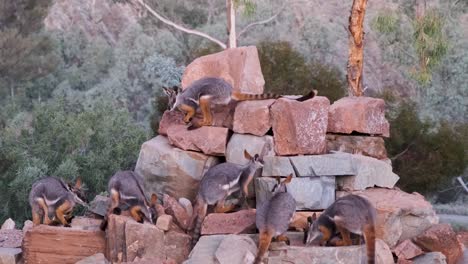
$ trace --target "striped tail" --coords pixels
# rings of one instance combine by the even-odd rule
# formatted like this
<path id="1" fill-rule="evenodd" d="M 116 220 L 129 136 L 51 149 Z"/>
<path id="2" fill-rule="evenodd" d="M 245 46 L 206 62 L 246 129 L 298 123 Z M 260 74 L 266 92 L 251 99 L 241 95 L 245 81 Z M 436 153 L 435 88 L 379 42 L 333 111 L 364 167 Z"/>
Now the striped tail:
<path id="1" fill-rule="evenodd" d="M 307 94 L 297 99 L 296 100 L 296 101 L 300 101 L 301 102 L 305 101 L 314 97 L 318 94 L 318 91 L 317 90 L 313 90 L 311 91 Z"/>
<path id="2" fill-rule="evenodd" d="M 367 224 L 364 228 L 364 234 L 367 252 L 367 263 L 370 264 L 374 264 L 375 262 L 375 249 L 376 247 L 375 226 L 372 222 L 371 224 Z"/>
<path id="3" fill-rule="evenodd" d="M 233 92 L 231 96 L 234 100 L 238 101 L 257 100 L 277 99 L 283 97 L 282 95 L 274 94 L 274 93 L 254 94 L 248 94 L 237 92 Z M 299 98 L 295 99 L 297 101 L 301 101 L 299 102 L 305 101 L 312 98 L 317 95 L 317 90 L 312 90 L 312 91 L 305 95 Z"/>
<path id="4" fill-rule="evenodd" d="M 266 230 L 261 230 L 259 236 L 259 245 L 257 255 L 254 261 L 254 264 L 260 264 L 263 258 L 263 257 L 268 250 L 269 247 L 273 236 L 273 231 L 268 229 Z"/>
<path id="5" fill-rule="evenodd" d="M 195 246 L 198 241 L 200 237 L 202 224 L 207 212 L 207 204 L 203 202 L 199 204 L 197 201 L 197 207 L 198 207 L 196 211 L 194 211 L 194 215 L 196 218 L 196 222 L 193 230 L 192 239 L 192 248 Z"/>

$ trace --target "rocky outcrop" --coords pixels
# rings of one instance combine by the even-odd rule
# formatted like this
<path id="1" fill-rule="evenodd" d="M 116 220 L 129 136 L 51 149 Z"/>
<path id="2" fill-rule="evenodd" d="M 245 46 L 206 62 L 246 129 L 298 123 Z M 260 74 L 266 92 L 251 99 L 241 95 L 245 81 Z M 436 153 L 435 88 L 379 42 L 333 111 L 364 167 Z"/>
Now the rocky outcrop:
<path id="1" fill-rule="evenodd" d="M 265 82 L 262 74 L 257 50 L 255 46 L 250 46 L 246 47 L 232 48 L 217 53 L 199 57 L 187 66 L 182 78 L 182 88 L 185 89 L 193 82 L 204 77 L 220 77 L 232 85 L 234 91 L 238 91 L 244 93 L 259 94 L 263 93 L 263 89 Z"/>
<path id="2" fill-rule="evenodd" d="M 235 111 L 233 123 L 233 132 L 241 134 L 250 134 L 258 136 L 264 136 L 270 129 L 272 125 L 270 118 L 270 107 L 276 100 L 259 100 L 257 101 L 245 101 L 238 103 Z"/>
<path id="3" fill-rule="evenodd" d="M 328 124 L 328 132 L 335 133 L 351 134 L 353 132 L 375 135 L 381 135 L 385 137 L 389 137 L 389 124 L 385 117 L 385 102 L 381 99 L 366 97 L 345 97 L 339 100 L 338 100 L 331 105 L 330 108 Z"/>
<path id="4" fill-rule="evenodd" d="M 326 134 L 327 146 L 327 151 L 336 151 L 349 153 L 354 154 L 360 154 L 366 156 L 372 157 L 378 159 L 383 160 L 387 159 L 387 153 L 384 140 L 380 137 L 362 136 L 339 135 L 331 134 Z"/>
<path id="5" fill-rule="evenodd" d="M 328 111 L 330 103 L 326 97 L 315 97 L 312 99 L 302 102 L 284 98 L 279 99 L 272 105 L 270 110 L 275 144 L 275 151 L 277 155 L 321 154 L 326 153 L 326 143 L 325 136 L 327 128 L 328 116 Z"/>
<path id="6" fill-rule="evenodd" d="M 393 250 L 393 251 L 398 258 L 399 261 L 405 260 L 409 260 L 421 255 L 425 253 L 421 250 L 421 248 L 414 244 L 411 240 L 407 239 L 397 245 Z"/>
<path id="7" fill-rule="evenodd" d="M 257 154 L 261 156 L 265 159 L 268 156 L 274 156 L 274 145 L 272 136 L 265 136 L 261 137 L 250 135 L 234 134 L 230 139 L 227 146 L 226 155 L 226 161 L 238 164 L 245 164 L 249 161 L 245 159 L 244 154 L 244 150 L 253 155 Z"/>
<path id="8" fill-rule="evenodd" d="M 145 190 L 149 193 L 156 192 L 160 198 L 165 193 L 178 199 L 184 197 L 193 201 L 198 190 L 198 184 L 205 172 L 211 167 L 218 163 L 218 159 L 214 157 L 195 152 L 182 150 L 171 146 L 166 138 L 162 136 L 158 136 L 142 144 L 135 170 L 144 180 L 145 186 Z"/>
<path id="9" fill-rule="evenodd" d="M 173 125 L 168 128 L 168 138 L 170 144 L 184 150 L 198 151 L 208 155 L 224 156 L 226 149 L 227 142 L 228 138 L 228 128 L 216 127 L 204 126 L 200 128 L 193 130 L 188 130 L 185 125 Z"/>
<path id="10" fill-rule="evenodd" d="M 255 233 L 256 226 L 255 223 L 255 209 L 248 210 L 242 210 L 237 212 L 231 213 L 212 213 L 207 215 L 202 225 L 201 233 L 202 235 L 225 234 L 234 234 L 251 233 Z"/>
<path id="11" fill-rule="evenodd" d="M 92 1 L 70 0 L 56 0 L 49 10 L 47 16 L 44 21 L 45 28 L 48 30 L 57 30 L 66 32 L 79 30 L 85 34 L 85 36 L 91 39 L 96 36 L 100 36 L 107 40 L 107 43 L 114 44 L 118 41 L 119 35 L 129 27 L 137 24 L 140 17 L 139 7 L 123 3 L 116 3 L 110 0 Z"/>

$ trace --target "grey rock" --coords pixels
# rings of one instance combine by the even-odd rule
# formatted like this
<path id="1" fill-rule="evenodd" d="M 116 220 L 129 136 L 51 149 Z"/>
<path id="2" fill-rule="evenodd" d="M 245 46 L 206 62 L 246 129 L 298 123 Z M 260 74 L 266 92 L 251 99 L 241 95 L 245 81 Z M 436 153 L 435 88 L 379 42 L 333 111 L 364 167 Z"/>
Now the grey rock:
<path id="1" fill-rule="evenodd" d="M 254 241 L 250 237 L 246 236 L 228 235 L 221 242 L 215 253 L 216 258 L 220 264 L 239 264 L 252 263 L 255 258 L 257 247 Z"/>
<path id="2" fill-rule="evenodd" d="M 331 176 L 324 176 L 320 177 L 296 177 L 287 185 L 288 191 L 293 196 L 296 201 L 296 210 L 314 210 L 325 209 L 335 201 L 335 177 Z M 261 177 L 255 179 L 256 193 L 256 200 L 257 204 L 261 204 L 271 197 L 271 191 L 276 183 L 276 179 L 265 177 Z"/>
<path id="3" fill-rule="evenodd" d="M 301 156 L 296 156 L 290 157 L 291 162 L 298 175 L 296 176 L 331 176 L 352 175 L 356 175 L 356 169 L 353 165 L 353 155 L 348 154 L 344 153 L 336 153 L 332 154 L 317 155 Z"/>
<path id="4" fill-rule="evenodd" d="M 201 153 L 181 150 L 170 145 L 166 137 L 158 136 L 142 144 L 135 170 L 137 174 L 143 177 L 144 187 L 147 193 L 157 193 L 160 198 L 165 193 L 177 199 L 184 197 L 194 201 L 198 188 L 199 181 L 207 170 L 218 163 L 218 158 L 205 155 Z"/>
<path id="5" fill-rule="evenodd" d="M 413 263 L 414 264 L 446 264 L 446 256 L 440 252 L 430 252 L 412 259 Z"/>
<path id="6" fill-rule="evenodd" d="M 97 253 L 97 254 L 87 257 L 75 263 L 76 264 L 108 264 L 109 262 L 105 257 L 103 253 Z"/>
<path id="7" fill-rule="evenodd" d="M 226 161 L 238 164 L 245 164 L 249 161 L 244 158 L 244 150 L 246 150 L 252 155 L 258 154 L 264 157 L 269 156 L 274 156 L 274 144 L 272 136 L 262 136 L 262 137 L 250 135 L 242 134 L 233 134 L 227 146 L 226 155 Z"/>
<path id="8" fill-rule="evenodd" d="M 10 218 L 9 218 L 2 224 L 1 229 L 2 230 L 11 230 L 15 229 L 15 222 Z"/>
<path id="9" fill-rule="evenodd" d="M 220 264 L 215 257 L 215 253 L 223 239 L 227 236 L 225 235 L 211 235 L 209 236 L 202 236 L 197 243 L 191 252 L 187 260 L 182 263 L 187 264 L 197 264 L 201 263 L 208 264 Z"/>
<path id="10" fill-rule="evenodd" d="M 156 227 L 164 231 L 168 231 L 169 230 L 172 223 L 172 219 L 173 219 L 171 215 L 169 215 L 165 214 L 167 215 L 162 215 L 157 218 Z"/>
<path id="11" fill-rule="evenodd" d="M 25 232 L 33 228 L 33 222 L 30 220 L 26 220 L 24 223 L 22 231 Z"/>
<path id="12" fill-rule="evenodd" d="M 137 257 L 141 258 L 146 257 L 150 258 L 153 257 L 161 258 L 165 258 L 164 231 L 160 230 L 156 226 L 147 223 L 141 224 L 133 220 L 128 220 L 125 225 L 125 232 L 126 254 L 126 261 L 131 262 Z"/>
<path id="13" fill-rule="evenodd" d="M 20 262 L 22 255 L 22 250 L 19 248 L 0 248 L 0 263 L 3 264 L 15 264 Z"/>
<path id="14" fill-rule="evenodd" d="M 93 213 L 101 216 L 105 216 L 107 212 L 109 204 L 109 198 L 105 196 L 100 195 L 96 195 L 94 199 L 91 201 L 89 210 Z"/>
<path id="15" fill-rule="evenodd" d="M 264 165 L 262 173 L 262 176 L 288 176 L 292 173 L 294 177 L 296 174 L 293 167 L 289 157 L 279 156 L 273 156 L 271 157 L 264 157 Z"/>

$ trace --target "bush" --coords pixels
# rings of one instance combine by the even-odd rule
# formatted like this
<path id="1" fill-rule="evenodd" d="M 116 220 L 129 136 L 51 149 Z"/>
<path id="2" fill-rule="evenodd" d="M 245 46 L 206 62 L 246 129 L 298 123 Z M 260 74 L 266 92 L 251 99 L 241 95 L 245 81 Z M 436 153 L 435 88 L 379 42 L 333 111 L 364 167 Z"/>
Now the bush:
<path id="1" fill-rule="evenodd" d="M 38 105 L 34 107 L 32 114 L 17 113 L 16 116 L 7 120 L 5 129 L 0 132 L 0 188 L 0 197 L 4 204 L 0 213 L 0 222 L 10 217 L 21 223 L 31 215 L 27 198 L 31 185 L 34 181 L 42 177 L 51 175 L 61 177 L 67 180 L 73 180 L 80 176 L 87 187 L 87 194 L 90 199 L 99 193 L 106 190 L 108 179 L 118 170 L 132 169 L 137 159 L 140 146 L 147 138 L 144 129 L 136 125 L 126 109 L 113 107 L 109 104 L 101 103 L 89 109 L 83 110 L 70 107 L 64 100 L 54 103 Z"/>

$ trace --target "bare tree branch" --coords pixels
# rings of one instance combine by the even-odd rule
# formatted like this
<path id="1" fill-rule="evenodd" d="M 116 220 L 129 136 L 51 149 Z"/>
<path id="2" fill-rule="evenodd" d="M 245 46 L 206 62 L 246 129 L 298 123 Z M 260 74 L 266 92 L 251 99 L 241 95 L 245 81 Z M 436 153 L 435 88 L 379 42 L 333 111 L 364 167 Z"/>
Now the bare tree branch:
<path id="1" fill-rule="evenodd" d="M 245 27 L 238 33 L 237 38 L 238 38 L 243 34 L 249 29 L 254 26 L 268 23 L 272 21 L 285 9 L 286 5 L 286 0 L 285 2 L 281 8 L 280 7 L 279 11 L 272 16 L 264 20 L 259 21 L 255 22 L 249 24 Z"/>
<path id="2" fill-rule="evenodd" d="M 408 145 L 406 149 L 394 156 L 390 158 L 390 160 L 394 160 L 398 159 L 398 158 L 406 153 L 414 143 L 414 141 L 412 142 Z"/>
<path id="3" fill-rule="evenodd" d="M 467 193 L 468 193 L 468 189 L 467 185 L 466 185 L 461 177 L 457 177 L 457 179 Z"/>
<path id="4" fill-rule="evenodd" d="M 188 29 L 180 25 L 178 25 L 171 21 L 163 17 L 159 14 L 142 0 L 135 0 L 153 15 L 164 23 L 184 32 L 202 37 L 203 37 L 219 45 L 221 48 L 226 49 L 226 44 L 215 38 L 210 36 L 207 34 L 196 30 L 190 29 Z"/>

